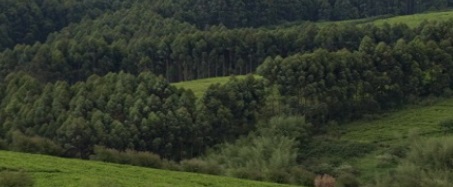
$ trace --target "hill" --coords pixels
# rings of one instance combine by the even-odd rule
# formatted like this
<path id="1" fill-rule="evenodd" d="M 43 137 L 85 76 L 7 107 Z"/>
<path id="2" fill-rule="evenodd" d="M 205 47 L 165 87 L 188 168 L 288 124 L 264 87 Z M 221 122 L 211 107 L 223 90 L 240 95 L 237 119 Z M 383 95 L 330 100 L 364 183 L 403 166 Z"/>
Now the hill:
<path id="1" fill-rule="evenodd" d="M 370 153 L 362 157 L 346 160 L 345 163 L 351 163 L 352 166 L 360 171 L 362 180 L 366 181 L 370 181 L 376 174 L 384 172 L 396 166 L 395 158 L 398 154 L 397 152 L 404 152 L 405 147 L 411 144 L 414 138 L 424 138 L 444 136 L 451 136 L 442 132 L 439 125 L 439 122 L 450 119 L 453 111 L 453 99 L 442 99 L 425 106 L 411 106 L 405 109 L 384 114 L 379 119 L 371 120 L 362 120 L 347 124 L 340 129 L 341 140 L 357 142 L 374 145 L 376 149 Z"/>
<path id="2" fill-rule="evenodd" d="M 404 108 L 369 117 L 369 119 L 364 119 L 340 125 L 338 128 L 333 127 L 329 130 L 328 135 L 338 137 L 332 145 L 348 142 L 352 145 L 363 145 L 374 149 L 357 157 L 349 158 L 343 158 L 340 153 L 320 153 L 311 156 L 316 156 L 318 160 L 329 162 L 330 159 L 335 160 L 350 166 L 355 170 L 360 173 L 360 179 L 365 183 L 370 182 L 378 174 L 384 173 L 396 167 L 399 159 L 395 154 L 399 151 L 404 153 L 413 140 L 414 136 L 418 138 L 426 138 L 444 136 L 450 136 L 445 134 L 440 130 L 439 122 L 450 119 L 453 111 L 453 99 L 447 99 L 425 99 L 423 104 L 411 105 Z M 175 86 L 193 90 L 199 98 L 210 85 L 218 83 L 222 84 L 228 81 L 228 77 L 217 77 L 219 78 L 204 79 L 186 82 L 174 83 Z M 346 149 L 341 151 L 348 152 L 361 151 L 356 148 L 349 148 L 345 145 Z M 324 137 L 318 137 L 317 140 L 324 141 Z"/>
<path id="3" fill-rule="evenodd" d="M 442 11 L 430 12 L 408 15 L 396 16 L 386 15 L 368 18 L 337 21 L 330 21 L 314 22 L 319 26 L 325 26 L 333 23 L 340 24 L 351 24 L 358 25 L 373 24 L 381 26 L 385 23 L 394 24 L 398 24 L 400 23 L 407 24 L 409 27 L 414 28 L 424 21 L 445 21 L 453 18 L 453 10 L 448 10 L 446 11 Z"/>
<path id="4" fill-rule="evenodd" d="M 215 186 L 222 187 L 233 186 L 266 187 L 289 186 L 283 185 L 243 180 L 231 178 L 169 171 L 159 170 L 107 163 L 60 158 L 48 156 L 0 151 L 0 170 L 25 171 L 31 173 L 35 181 L 36 187 L 45 186 L 59 186 L 61 187 L 70 186 L 151 186 L 155 187 L 166 186 L 178 187 Z"/>

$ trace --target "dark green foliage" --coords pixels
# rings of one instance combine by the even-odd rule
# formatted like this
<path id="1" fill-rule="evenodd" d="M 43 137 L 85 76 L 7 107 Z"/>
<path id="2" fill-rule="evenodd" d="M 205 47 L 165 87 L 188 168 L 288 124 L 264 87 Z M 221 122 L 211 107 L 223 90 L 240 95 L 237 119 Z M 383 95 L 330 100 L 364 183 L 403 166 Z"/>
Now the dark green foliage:
<path id="1" fill-rule="evenodd" d="M 319 138 L 311 140 L 309 144 L 301 145 L 301 150 L 298 156 L 303 161 L 309 162 L 313 160 L 304 160 L 310 158 L 317 158 L 324 155 L 331 159 L 334 164 L 338 160 L 345 159 L 353 157 L 359 157 L 364 155 L 374 150 L 375 145 L 370 143 L 362 143 L 331 139 L 332 138 Z M 321 166 L 321 170 L 323 170 Z"/>
<path id="2" fill-rule="evenodd" d="M 453 155 L 453 139 L 449 137 L 447 138 L 437 138 L 420 141 L 415 141 L 410 147 L 410 151 L 404 161 L 394 170 L 385 175 L 377 177 L 374 183 L 368 186 L 374 186 L 379 187 L 383 186 L 390 187 L 396 186 L 401 187 L 417 186 L 421 187 L 436 186 L 444 187 L 451 186 L 452 182 L 452 177 L 451 169 L 453 168 L 453 164 L 451 159 Z"/>
<path id="3" fill-rule="evenodd" d="M 31 153 L 46 154 L 50 155 L 61 156 L 63 152 L 63 149 L 58 145 L 54 142 L 49 139 L 37 136 L 27 136 L 23 134 L 19 131 L 13 131 L 10 136 L 11 136 L 11 143 L 9 147 L 10 150 Z"/>
<path id="4" fill-rule="evenodd" d="M 22 172 L 2 171 L 0 171 L 0 187 L 30 187 L 34 186 L 34 180 L 28 173 Z"/>
<path id="5" fill-rule="evenodd" d="M 67 1 L 46 1 L 30 0 L 24 1 L 4 0 L 0 6 L 0 21 L 2 25 L 0 28 L 0 34 L 1 38 L 0 43 L 0 52 L 6 48 L 11 48 L 17 44 L 31 44 L 38 41 L 44 41 L 51 32 L 55 32 L 72 23 L 78 22 L 84 18 L 96 18 L 106 11 L 119 9 L 124 7 L 118 6 L 120 4 L 125 7 L 131 4 L 130 2 L 118 0 L 108 2 L 100 0 L 90 1 L 73 0 Z"/>
<path id="6" fill-rule="evenodd" d="M 386 26 L 383 30 L 389 29 L 394 31 L 395 36 L 389 37 L 389 41 L 397 41 L 392 46 L 383 42 L 375 43 L 370 37 L 366 36 L 361 41 L 357 51 L 343 50 L 332 52 L 323 49 L 308 53 L 291 56 L 284 59 L 277 57 L 273 60 L 268 58 L 257 71 L 279 89 L 279 93 L 285 98 L 284 102 L 293 114 L 305 115 L 307 121 L 313 123 L 316 127 L 329 121 L 334 120 L 342 122 L 359 118 L 367 114 L 374 114 L 382 110 L 398 108 L 412 100 L 408 98 L 415 98 L 426 97 L 430 95 L 441 96 L 445 90 L 449 90 L 452 86 L 449 82 L 451 75 L 453 61 L 449 52 L 451 47 L 443 46 L 434 40 L 435 32 L 429 31 L 420 33 L 420 36 L 408 42 L 403 39 L 395 40 L 396 38 L 406 35 L 400 32 L 403 27 L 397 26 L 393 28 Z M 332 31 L 325 31 L 326 38 L 321 35 L 315 40 L 324 48 L 333 49 L 335 40 L 327 38 L 332 36 Z M 428 23 L 420 28 L 436 27 L 439 29 L 453 22 L 446 23 Z M 425 35 L 430 39 L 422 40 Z M 380 34 L 376 33 L 377 39 Z"/>
<path id="7" fill-rule="evenodd" d="M 345 174 L 339 174 L 341 175 L 337 177 L 336 184 L 337 187 L 360 187 L 360 183 L 356 176 L 352 175 L 354 174 L 347 173 L 343 173 Z"/>
<path id="8" fill-rule="evenodd" d="M 94 150 L 94 155 L 91 156 L 91 159 L 96 160 L 107 162 L 117 163 L 122 164 L 128 164 L 136 166 L 148 167 L 153 168 L 157 168 L 159 169 L 163 167 L 163 160 L 158 155 L 148 152 L 142 152 L 130 150 L 127 150 L 123 152 L 112 149 L 108 149 L 103 147 L 97 146 Z"/>
<path id="9" fill-rule="evenodd" d="M 61 82 L 44 86 L 37 83 L 36 79 L 20 74 L 11 74 L 7 79 L 6 96 L 1 106 L 0 113 L 4 121 L 3 129 L 7 132 L 18 131 L 35 136 L 35 135 L 50 139 L 63 147 L 66 156 L 77 156 L 85 159 L 92 153 L 94 145 L 100 145 L 121 150 L 131 149 L 154 152 L 165 158 L 178 159 L 192 157 L 201 153 L 205 148 L 202 144 L 205 131 L 195 122 L 196 118 L 195 98 L 192 92 L 178 89 L 169 85 L 163 78 L 155 76 L 149 73 L 143 73 L 138 76 L 122 73 L 118 74 L 109 74 L 103 77 L 92 76 L 85 82 L 80 82 L 71 86 Z M 9 143 L 16 143 L 20 147 L 27 149 L 29 142 L 39 142 L 30 145 L 40 145 L 49 141 L 45 139 L 29 138 L 12 138 Z"/>
<path id="10" fill-rule="evenodd" d="M 313 181 L 314 183 L 315 175 L 315 174 L 303 168 L 299 167 L 294 167 L 290 169 L 289 168 L 288 174 L 289 172 L 291 176 L 290 181 L 291 184 L 301 184 L 307 186 L 314 186 Z"/>
<path id="11" fill-rule="evenodd" d="M 391 14 L 395 15 L 402 14 L 411 14 L 428 10 L 437 10 L 444 9 L 452 5 L 443 0 L 439 0 L 433 1 L 429 0 L 411 1 L 396 1 L 384 0 L 380 1 L 366 0 L 359 1 L 355 0 L 283 0 L 265 1 L 255 0 L 213 1 L 197 0 L 158 0 L 153 9 L 165 17 L 170 17 L 197 25 L 200 28 L 204 28 L 210 25 L 216 25 L 221 24 L 230 27 L 253 27 L 276 24 L 287 21 L 304 20 L 340 20 Z"/>
<path id="12" fill-rule="evenodd" d="M 296 25 L 268 26 L 290 21 L 313 20 L 339 20 L 387 14 L 408 14 L 452 6 L 451 1 L 439 0 L 400 1 L 344 0 L 282 0 L 264 1 L 250 0 L 208 1 L 204 0 L 106 1 L 39 1 L 35 0 L 17 1 L 7 0 L 0 5 L 0 138 L 0 149 L 85 158 L 140 166 L 216 174 L 222 174 L 244 178 L 286 183 L 313 185 L 314 174 L 297 165 L 303 164 L 316 173 L 335 173 L 342 186 L 358 186 L 357 179 L 342 170 L 342 160 L 362 156 L 372 151 L 375 145 L 367 143 L 357 143 L 328 138 L 313 138 L 313 134 L 326 132 L 338 139 L 342 134 L 334 128 L 343 122 L 368 116 L 373 120 L 382 111 L 401 107 L 408 103 L 433 96 L 450 95 L 453 88 L 453 45 L 451 41 L 453 21 L 439 22 L 425 22 L 413 30 L 404 24 L 376 26 L 372 25 L 358 26 L 344 24 L 319 27 L 311 23 L 301 23 Z M 169 86 L 169 82 L 251 73 L 256 71 L 265 78 L 250 76 L 243 80 L 233 78 L 224 85 L 212 85 L 197 102 L 193 92 Z M 402 147 L 380 157 L 380 168 L 389 168 L 396 164 L 396 159 L 406 156 L 406 150 Z M 437 158 L 432 155 L 417 155 L 417 158 L 426 157 L 420 164 L 429 167 L 429 158 Z M 451 120 L 439 123 L 445 132 L 451 132 Z M 405 166 L 405 170 L 417 177 L 417 167 Z M 205 153 L 207 148 L 214 148 L 205 158 L 192 159 Z M 322 156 L 327 160 L 316 160 Z"/>
<path id="13" fill-rule="evenodd" d="M 231 176 L 248 179 L 269 181 L 283 183 L 309 184 L 311 174 L 303 177 L 297 174 L 310 174 L 310 172 L 294 166 L 296 165 L 297 149 L 300 142 L 295 140 L 306 135 L 300 132 L 307 132 L 308 125 L 305 124 L 303 118 L 295 117 L 279 117 L 274 120 L 271 120 L 268 125 L 261 125 L 257 132 L 249 134 L 247 137 L 240 138 L 233 143 L 228 143 L 221 146 L 218 151 L 214 151 L 207 155 L 206 160 L 223 168 L 226 174 Z"/>
<path id="14" fill-rule="evenodd" d="M 0 139 L 0 150 L 6 150 L 8 146 L 6 142 L 7 141 L 5 141 L 2 139 Z"/>
<path id="15" fill-rule="evenodd" d="M 444 120 L 440 122 L 439 121 L 439 125 L 443 132 L 448 133 L 449 133 L 453 132 L 453 119 L 446 119 L 448 120 Z"/>
<path id="16" fill-rule="evenodd" d="M 311 124 L 305 122 L 305 117 L 292 116 L 286 117 L 280 116 L 272 118 L 268 122 L 263 125 L 259 127 L 258 131 L 261 135 L 268 136 L 283 136 L 296 139 L 299 144 L 305 144 L 309 142 L 312 136 L 312 128 Z"/>
<path id="17" fill-rule="evenodd" d="M 245 135 L 255 129 L 255 125 L 258 121 L 259 113 L 260 108 L 264 105 L 264 85 L 263 80 L 257 79 L 250 75 L 245 79 L 241 80 L 233 78 L 227 83 L 223 85 L 218 85 L 220 84 L 210 86 L 201 99 L 198 121 L 208 128 L 211 140 L 205 143 L 211 145 L 219 143 L 225 140 L 233 140 L 242 135 Z"/>
<path id="18" fill-rule="evenodd" d="M 180 164 L 183 171 L 189 172 L 193 172 L 209 174 L 216 175 L 222 174 L 223 172 L 222 168 L 218 165 L 214 163 L 210 163 L 207 161 L 202 160 L 198 159 L 191 159 L 189 160 L 182 160 Z"/>

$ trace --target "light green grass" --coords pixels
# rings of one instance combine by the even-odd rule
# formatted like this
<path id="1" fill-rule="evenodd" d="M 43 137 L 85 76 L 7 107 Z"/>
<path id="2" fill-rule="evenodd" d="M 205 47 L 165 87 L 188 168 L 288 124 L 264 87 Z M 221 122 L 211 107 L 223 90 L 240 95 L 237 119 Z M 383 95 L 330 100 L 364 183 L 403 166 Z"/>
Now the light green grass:
<path id="1" fill-rule="evenodd" d="M 106 163 L 73 159 L 67 159 L 48 156 L 20 153 L 0 151 L 0 171 L 5 169 L 15 171 L 19 170 L 27 172 L 31 174 L 35 180 L 36 187 L 88 187 L 92 186 L 113 187 L 119 186 L 124 187 L 138 187 L 142 186 L 151 187 L 196 187 L 201 186 L 224 187 L 239 187 L 243 186 L 250 187 L 268 187 L 289 186 L 276 184 L 244 180 L 232 178 L 179 172 L 168 171 Z"/>
<path id="2" fill-rule="evenodd" d="M 360 170 L 362 180 L 368 181 L 374 178 L 375 175 L 389 170 L 389 168 L 382 168 L 378 167 L 379 160 L 378 156 L 387 153 L 392 149 L 401 145 L 406 146 L 410 144 L 414 134 L 419 138 L 446 136 L 441 130 L 438 124 L 439 122 L 453 117 L 453 99 L 443 99 L 429 106 L 413 106 L 394 112 L 390 112 L 386 114 L 380 119 L 368 121 L 362 120 L 344 125 L 341 130 L 342 134 L 341 139 L 346 140 L 360 142 L 371 143 L 376 145 L 376 150 L 369 154 L 361 158 L 356 158 L 345 161 Z"/>
<path id="3" fill-rule="evenodd" d="M 219 77 L 211 78 L 201 79 L 190 81 L 180 82 L 176 83 L 172 83 L 172 85 L 181 88 L 189 89 L 192 90 L 197 98 L 201 98 L 210 85 L 219 83 L 220 84 L 224 84 L 229 81 L 232 77 L 231 76 L 227 76 L 225 77 Z M 236 78 L 241 79 L 245 78 L 247 76 L 245 75 L 238 75 L 240 76 L 235 76 Z M 260 76 L 255 75 L 254 74 L 255 78 L 259 78 Z"/>
<path id="4" fill-rule="evenodd" d="M 316 24 L 321 27 L 334 23 L 337 24 L 351 24 L 355 25 L 374 24 L 381 27 L 384 23 L 388 23 L 391 25 L 401 23 L 407 24 L 411 28 L 417 27 L 421 23 L 426 20 L 427 21 L 443 21 L 453 19 L 453 10 L 449 10 L 447 11 L 429 12 L 410 15 L 398 16 L 390 17 L 386 16 L 367 18 L 350 20 L 336 21 L 325 21 L 317 22 Z"/>
<path id="5" fill-rule="evenodd" d="M 407 24 L 409 27 L 413 28 L 417 26 L 422 22 L 426 20 L 427 21 L 443 21 L 448 20 L 453 18 L 453 10 L 449 10 L 451 11 L 435 12 L 425 13 L 419 14 L 400 16 L 398 16 L 390 18 L 384 19 L 379 19 L 372 22 L 377 25 L 382 25 L 386 22 L 390 24 L 394 24 L 401 23 Z"/>

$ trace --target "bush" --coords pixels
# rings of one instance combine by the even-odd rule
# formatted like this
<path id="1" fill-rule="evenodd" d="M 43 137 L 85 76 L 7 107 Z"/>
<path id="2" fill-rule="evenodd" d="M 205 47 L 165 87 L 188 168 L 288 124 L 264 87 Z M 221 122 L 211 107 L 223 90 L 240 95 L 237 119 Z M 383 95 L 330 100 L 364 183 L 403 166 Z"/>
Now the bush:
<path id="1" fill-rule="evenodd" d="M 0 187 L 31 187 L 34 185 L 34 181 L 32 177 L 28 174 L 24 172 L 15 172 L 7 171 L 3 171 L 1 172 L 0 173 Z"/>
<path id="2" fill-rule="evenodd" d="M 347 173 L 354 174 L 358 174 L 358 172 L 355 168 L 348 164 L 343 164 L 339 166 L 334 169 L 336 176 L 343 175 L 341 174 Z"/>
<path id="3" fill-rule="evenodd" d="M 183 171 L 190 172 L 203 173 L 208 174 L 219 175 L 221 172 L 222 174 L 222 169 L 218 166 L 215 164 L 207 163 L 209 162 L 198 159 L 192 159 L 188 160 L 185 160 L 181 161 L 181 166 Z"/>
<path id="4" fill-rule="evenodd" d="M 300 150 L 305 150 L 300 152 L 299 157 L 305 160 L 309 158 L 316 158 L 320 156 L 331 155 L 332 158 L 343 159 L 347 159 L 353 157 L 359 157 L 364 155 L 374 150 L 375 149 L 375 145 L 371 143 L 363 143 L 348 141 L 332 139 L 320 138 L 322 139 L 315 139 L 308 144 L 301 148 Z"/>
<path id="5" fill-rule="evenodd" d="M 338 178 L 336 186 L 339 187 L 359 187 L 360 185 L 360 183 L 358 179 L 353 174 L 349 173 L 343 173 L 345 174 L 341 174 Z"/>
<path id="6" fill-rule="evenodd" d="M 294 167 L 289 170 L 291 176 L 290 181 L 290 183 L 295 184 L 309 186 L 314 186 L 314 184 L 315 174 L 311 172 L 300 167 Z"/>
<path id="7" fill-rule="evenodd" d="M 2 139 L 0 139 L 0 150 L 7 150 L 7 145 L 6 141 L 5 141 Z"/>
<path id="8" fill-rule="evenodd" d="M 12 141 L 10 149 L 15 151 L 31 153 L 44 154 L 58 156 L 62 155 L 63 149 L 58 145 L 52 141 L 46 138 L 35 136 L 32 137 L 24 135 L 21 131 L 15 131 L 11 133 L 11 137 Z"/>
<path id="9" fill-rule="evenodd" d="M 255 169 L 239 168 L 235 169 L 232 169 L 229 174 L 230 175 L 237 178 L 248 179 L 250 180 L 263 181 L 265 180 L 265 176 L 264 176 L 263 172 Z"/>
<path id="10" fill-rule="evenodd" d="M 129 158 L 130 162 L 129 164 L 137 166 L 140 166 L 154 168 L 162 168 L 162 161 L 159 155 L 149 152 L 141 152 L 129 150 L 125 150 L 127 151 L 124 153 L 127 158 Z"/>
<path id="11" fill-rule="evenodd" d="M 162 167 L 161 169 L 169 170 L 174 171 L 181 171 L 182 169 L 180 165 L 174 161 L 164 159 L 163 161 L 162 159 Z"/>
<path id="12" fill-rule="evenodd" d="M 290 181 L 291 176 L 290 175 L 287 171 L 281 170 L 271 170 L 266 173 L 266 180 L 271 181 L 269 182 L 282 183 L 289 183 Z"/>
<path id="13" fill-rule="evenodd" d="M 94 150 L 95 154 L 90 158 L 93 160 L 115 163 L 146 167 L 155 168 L 159 169 L 163 167 L 163 162 L 160 157 L 160 156 L 150 152 L 142 152 L 127 150 L 124 152 L 99 146 L 95 146 Z"/>
<path id="14" fill-rule="evenodd" d="M 442 131 L 446 133 L 450 133 L 453 132 L 453 119 L 446 119 L 448 120 L 444 120 L 440 122 L 439 121 L 439 125 Z"/>
<path id="15" fill-rule="evenodd" d="M 407 156 L 395 170 L 384 175 L 379 176 L 375 179 L 374 183 L 368 186 L 381 187 L 393 186 L 404 187 L 411 187 L 415 186 L 422 187 L 429 187 L 433 186 L 442 187 L 450 187 L 453 182 L 453 160 L 453 140 L 452 136 L 447 138 L 442 138 L 430 139 L 423 142 L 417 141 L 410 146 L 410 150 L 407 155 Z"/>

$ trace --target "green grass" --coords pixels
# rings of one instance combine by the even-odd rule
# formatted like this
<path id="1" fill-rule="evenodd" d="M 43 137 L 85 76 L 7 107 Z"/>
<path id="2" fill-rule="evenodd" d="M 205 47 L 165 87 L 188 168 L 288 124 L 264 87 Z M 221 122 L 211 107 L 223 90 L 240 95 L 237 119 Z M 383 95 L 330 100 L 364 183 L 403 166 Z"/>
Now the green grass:
<path id="1" fill-rule="evenodd" d="M 377 174 L 387 171 L 389 168 L 378 167 L 379 160 L 378 156 L 388 153 L 399 146 L 406 146 L 410 144 L 414 135 L 419 138 L 443 136 L 447 136 L 440 130 L 439 122 L 453 117 L 453 99 L 442 99 L 428 106 L 413 106 L 394 112 L 390 112 L 386 114 L 380 119 L 368 121 L 364 120 L 358 121 L 344 125 L 341 129 L 342 134 L 341 139 L 351 141 L 375 144 L 377 148 L 372 153 L 368 154 L 363 157 L 345 160 L 360 171 L 362 180 L 369 181 Z"/>
<path id="2" fill-rule="evenodd" d="M 372 22 L 377 25 L 382 25 L 386 22 L 390 24 L 394 24 L 401 23 L 407 24 L 410 27 L 415 27 L 425 20 L 430 21 L 443 21 L 448 20 L 453 18 L 453 10 L 449 10 L 449 11 L 438 12 L 434 12 L 418 14 L 411 15 L 399 16 L 394 17 L 385 19 L 379 19 Z"/>
<path id="3" fill-rule="evenodd" d="M 227 76 L 225 77 L 219 77 L 211 78 L 201 79 L 190 81 L 180 82 L 176 83 L 172 83 L 172 85 L 176 86 L 176 87 L 188 89 L 192 90 L 197 98 L 201 98 L 202 97 L 204 93 L 210 85 L 219 83 L 220 84 L 224 84 L 230 80 L 231 76 Z M 245 75 L 238 75 L 240 76 L 235 76 L 236 78 L 241 79 L 245 78 L 247 76 Z M 259 78 L 259 75 L 254 77 Z"/>
<path id="4" fill-rule="evenodd" d="M 325 26 L 333 23 L 340 24 L 347 24 L 362 25 L 371 23 L 380 26 L 385 23 L 394 24 L 402 23 L 406 24 L 410 27 L 413 28 L 417 26 L 425 20 L 430 21 L 443 21 L 453 19 L 453 10 L 449 10 L 445 11 L 442 11 L 422 13 L 410 15 L 398 16 L 391 16 L 393 17 L 386 16 L 382 16 L 369 18 L 349 20 L 337 21 L 336 22 L 332 21 L 325 21 L 317 22 L 318 26 Z"/>
<path id="5" fill-rule="evenodd" d="M 106 163 L 73 159 L 69 159 L 40 155 L 0 151 L 0 170 L 23 171 L 31 174 L 35 181 L 36 187 L 81 187 L 100 186 L 104 187 L 128 186 L 135 187 L 139 186 L 160 187 L 195 187 L 202 186 L 225 187 L 229 186 L 234 187 L 238 186 L 257 187 L 269 187 L 288 186 L 269 183 L 251 181 L 232 178 L 179 172 L 168 171 Z"/>

